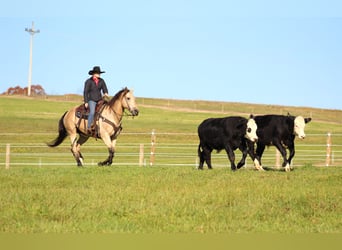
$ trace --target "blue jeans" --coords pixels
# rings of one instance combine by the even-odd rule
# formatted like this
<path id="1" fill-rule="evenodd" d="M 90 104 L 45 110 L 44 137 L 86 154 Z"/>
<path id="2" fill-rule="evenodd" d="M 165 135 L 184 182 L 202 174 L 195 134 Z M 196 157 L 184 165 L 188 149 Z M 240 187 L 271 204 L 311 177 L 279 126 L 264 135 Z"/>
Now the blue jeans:
<path id="1" fill-rule="evenodd" d="M 89 130 L 94 119 L 96 104 L 98 104 L 94 101 L 90 100 L 88 102 L 89 111 L 90 110 L 88 118 L 88 124 L 87 126 Z"/>

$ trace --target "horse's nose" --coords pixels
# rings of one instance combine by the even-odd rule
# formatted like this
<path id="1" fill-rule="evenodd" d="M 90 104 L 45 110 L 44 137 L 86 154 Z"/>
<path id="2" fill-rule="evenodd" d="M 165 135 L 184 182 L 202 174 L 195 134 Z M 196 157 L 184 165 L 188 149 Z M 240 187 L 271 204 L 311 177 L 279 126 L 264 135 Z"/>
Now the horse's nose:
<path id="1" fill-rule="evenodd" d="M 132 114 L 134 116 L 138 116 L 139 112 L 139 110 L 137 109 L 133 109 Z"/>

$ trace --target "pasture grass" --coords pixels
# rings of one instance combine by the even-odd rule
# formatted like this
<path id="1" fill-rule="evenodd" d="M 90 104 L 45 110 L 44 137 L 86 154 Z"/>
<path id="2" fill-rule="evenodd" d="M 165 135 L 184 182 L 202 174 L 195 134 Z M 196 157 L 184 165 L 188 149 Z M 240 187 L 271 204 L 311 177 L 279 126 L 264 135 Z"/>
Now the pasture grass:
<path id="1" fill-rule="evenodd" d="M 114 161 L 121 160 L 120 152 L 127 150 L 120 143 L 150 143 L 150 136 L 142 136 L 130 135 L 129 132 L 145 133 L 157 129 L 157 145 L 176 144 L 169 158 L 158 159 L 158 154 L 166 154 L 171 151 L 157 148 L 156 167 L 136 167 L 123 164 L 105 168 L 95 167 L 89 164 L 92 152 L 103 152 L 102 161 L 108 153 L 101 142 L 90 140 L 83 148 L 87 167 L 79 169 L 66 163 L 74 162 L 69 150 L 70 141 L 66 140 L 59 148 L 51 148 L 20 147 L 20 144 L 42 144 L 55 138 L 59 119 L 66 110 L 81 103 L 81 98 L 74 96 L 41 99 L 14 97 L 0 97 L 0 149 L 1 161 L 4 162 L 4 146 L 7 142 L 12 144 L 11 152 L 19 156 L 23 162 L 42 153 L 70 154 L 70 159 L 65 163 L 60 159 L 51 159 L 58 165 L 38 168 L 37 165 L 14 166 L 7 170 L 0 168 L 0 232 L 7 233 L 85 232 L 90 233 L 227 233 L 271 232 L 286 233 L 342 233 L 341 190 L 342 170 L 340 164 L 335 167 L 314 167 L 309 156 L 301 166 L 289 173 L 277 171 L 256 172 L 248 167 L 232 173 L 228 167 L 211 170 L 197 171 L 194 166 L 174 166 L 166 167 L 158 164 L 173 163 L 173 159 L 184 150 L 176 147 L 178 143 L 192 145 L 197 144 L 196 130 L 199 123 L 206 118 L 240 114 L 247 117 L 249 113 L 285 113 L 312 115 L 313 121 L 307 126 L 306 133 L 342 133 L 342 111 L 313 109 L 309 108 L 211 102 L 166 100 L 140 98 L 137 105 L 141 104 L 139 117 L 133 119 L 125 117 L 123 123 L 125 134 L 120 135 L 118 142 L 118 154 Z M 296 145 L 322 143 L 318 137 L 309 137 L 303 141 L 296 140 Z M 342 144 L 342 137 L 333 137 L 333 144 Z M 86 145 L 102 145 L 101 149 L 89 149 Z M 170 138 L 162 133 L 181 133 Z M 192 150 L 196 156 L 197 145 Z M 194 135 L 183 135 L 182 133 L 193 133 Z M 316 149 L 308 147 L 308 152 Z"/>
<path id="2" fill-rule="evenodd" d="M 130 167 L 126 166 L 77 168 L 59 166 L 61 167 L 38 168 L 26 167 L 0 171 L 0 210 L 0 232 L 43 233 L 49 232 L 60 233 L 120 233 L 236 233 L 264 232 L 281 233 L 342 233 L 341 169 L 337 167 L 321 168 L 306 166 L 289 173 L 274 171 L 258 172 L 248 169 L 232 172 L 227 168 L 199 171 L 189 167 Z"/>

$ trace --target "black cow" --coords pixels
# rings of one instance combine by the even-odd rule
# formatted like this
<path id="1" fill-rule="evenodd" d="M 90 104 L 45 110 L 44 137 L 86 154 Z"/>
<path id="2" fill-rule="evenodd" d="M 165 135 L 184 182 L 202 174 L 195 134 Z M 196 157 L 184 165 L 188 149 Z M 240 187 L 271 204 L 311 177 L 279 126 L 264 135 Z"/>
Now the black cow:
<path id="1" fill-rule="evenodd" d="M 200 161 L 198 169 L 203 169 L 204 160 L 205 161 L 209 169 L 212 169 L 211 162 L 211 153 L 214 149 L 218 151 L 225 149 L 231 164 L 231 169 L 235 170 L 242 167 L 245 163 L 245 159 L 247 155 L 247 139 L 255 142 L 257 139 L 256 131 L 257 127 L 252 115 L 251 115 L 250 119 L 236 116 L 221 118 L 210 118 L 203 121 L 198 128 L 198 134 L 200 141 L 198 148 L 198 154 Z M 238 147 L 244 155 L 244 156 L 236 167 L 235 162 L 235 156 L 234 152 Z"/>
<path id="2" fill-rule="evenodd" d="M 261 158 L 263 153 L 266 146 L 275 146 L 280 152 L 283 158 L 283 162 L 282 166 L 285 167 L 285 171 L 290 171 L 290 167 L 291 161 L 295 154 L 295 149 L 294 140 L 296 135 L 301 139 L 305 139 L 305 124 L 311 121 L 311 118 L 304 118 L 301 116 L 296 116 L 298 117 L 287 115 L 288 116 L 280 115 L 266 115 L 262 116 L 255 116 L 254 118 L 257 125 L 257 132 L 258 140 L 256 144 L 258 146 L 254 150 L 254 143 L 248 142 L 248 153 L 251 157 L 253 159 L 255 167 L 259 170 L 263 170 L 261 162 Z M 287 153 L 286 149 L 290 150 L 289 151 L 289 156 L 287 159 Z"/>

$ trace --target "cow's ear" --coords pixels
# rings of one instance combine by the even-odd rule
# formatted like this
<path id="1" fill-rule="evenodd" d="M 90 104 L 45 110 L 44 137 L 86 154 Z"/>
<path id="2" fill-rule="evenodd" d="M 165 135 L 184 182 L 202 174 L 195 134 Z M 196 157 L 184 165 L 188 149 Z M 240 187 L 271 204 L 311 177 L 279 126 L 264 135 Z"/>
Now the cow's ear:
<path id="1" fill-rule="evenodd" d="M 305 123 L 309 123 L 312 119 L 313 118 L 304 118 L 305 122 Z"/>

